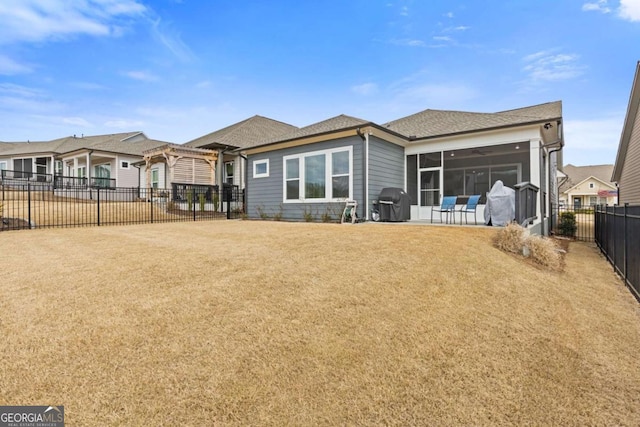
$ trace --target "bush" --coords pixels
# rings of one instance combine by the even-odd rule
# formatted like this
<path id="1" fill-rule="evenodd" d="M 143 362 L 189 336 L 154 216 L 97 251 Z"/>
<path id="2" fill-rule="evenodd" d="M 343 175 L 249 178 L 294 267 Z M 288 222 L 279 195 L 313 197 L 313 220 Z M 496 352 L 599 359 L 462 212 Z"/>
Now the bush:
<path id="1" fill-rule="evenodd" d="M 541 236 L 531 235 L 524 240 L 524 246 L 529 249 L 529 257 L 537 263 L 554 270 L 559 270 L 561 266 L 561 257 L 558 247 L 553 240 Z"/>
<path id="2" fill-rule="evenodd" d="M 499 230 L 494 239 L 494 243 L 497 248 L 506 252 L 520 254 L 522 253 L 524 235 L 525 229 L 516 223 L 511 223 Z"/>
<path id="3" fill-rule="evenodd" d="M 562 212 L 559 217 L 559 221 L 558 230 L 560 235 L 569 237 L 573 237 L 576 235 L 577 227 L 576 217 L 574 212 Z"/>
<path id="4" fill-rule="evenodd" d="M 494 243 L 497 248 L 503 251 L 521 255 L 526 254 L 530 259 L 536 263 L 554 270 L 560 270 L 562 259 L 557 245 L 553 240 L 537 235 L 528 235 L 525 229 L 516 223 L 511 223 L 497 232 L 494 238 Z"/>

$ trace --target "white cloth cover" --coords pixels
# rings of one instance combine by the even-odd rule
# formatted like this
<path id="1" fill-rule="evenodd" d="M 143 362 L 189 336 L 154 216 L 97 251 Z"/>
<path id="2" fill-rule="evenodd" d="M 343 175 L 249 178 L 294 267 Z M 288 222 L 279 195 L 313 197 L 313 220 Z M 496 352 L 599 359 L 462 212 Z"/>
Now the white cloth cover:
<path id="1" fill-rule="evenodd" d="M 515 219 L 515 190 L 504 186 L 502 180 L 497 180 L 487 195 L 487 198 L 484 213 L 485 224 L 489 226 L 489 223 L 494 226 L 504 226 L 506 225 Z"/>

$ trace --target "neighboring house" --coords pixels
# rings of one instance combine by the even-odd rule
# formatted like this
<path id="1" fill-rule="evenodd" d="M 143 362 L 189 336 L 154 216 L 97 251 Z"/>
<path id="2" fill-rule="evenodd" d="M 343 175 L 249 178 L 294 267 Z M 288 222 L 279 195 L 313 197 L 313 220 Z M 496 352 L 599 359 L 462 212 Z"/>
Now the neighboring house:
<path id="1" fill-rule="evenodd" d="M 617 189 L 615 183 L 610 181 L 613 170 L 613 165 L 576 166 L 569 164 L 563 167 L 564 177 L 560 179 L 559 191 L 560 193 L 559 200 L 561 205 L 568 206 L 578 209 L 584 207 L 592 207 L 598 204 L 605 204 L 612 205 L 617 204 Z"/>
<path id="2" fill-rule="evenodd" d="M 282 136 L 298 129 L 297 127 L 278 121 L 257 115 L 206 135 L 199 137 L 184 144 L 185 148 L 189 147 L 218 153 L 217 159 L 216 176 L 214 181 L 236 186 L 242 190 L 246 186 L 245 177 L 247 172 L 245 150 L 258 144 L 263 141 Z"/>
<path id="3" fill-rule="evenodd" d="M 495 113 L 475 113 L 451 111 L 428 110 L 381 125 L 369 121 L 342 115 L 305 127 L 246 149 L 249 165 L 246 205 L 248 217 L 278 214 L 287 219 L 301 219 L 312 216 L 318 219 L 328 216 L 338 217 L 347 198 L 358 201 L 358 217 L 369 218 L 373 202 L 384 187 L 404 187 L 411 199 L 411 220 L 429 219 L 432 207 L 440 205 L 443 196 L 456 195 L 461 202 L 474 193 L 484 196 L 498 179 L 510 187 L 522 182 L 528 182 L 540 188 L 537 206 L 537 218 L 533 226 L 545 234 L 548 229 L 549 206 L 557 204 L 556 181 L 556 164 L 561 164 L 561 150 L 563 145 L 561 101 Z"/>
<path id="4" fill-rule="evenodd" d="M 620 204 L 630 203 L 628 204 L 640 205 L 640 110 L 640 62 L 637 63 L 626 115 L 623 127 L 616 159 L 612 174 L 611 181 L 617 183 L 618 189 L 618 200 Z"/>
<path id="5" fill-rule="evenodd" d="M 89 136 L 72 136 L 49 141 L 30 142 L 19 142 L 4 144 L 0 147 L 0 169 L 4 170 L 1 176 L 4 181 L 12 180 L 19 182 L 33 182 L 47 185 L 53 183 L 58 186 L 136 187 L 140 186 L 140 170 L 132 165 L 142 159 L 142 153 L 151 148 L 166 144 L 165 142 L 149 139 L 142 131 L 116 134 Z"/>

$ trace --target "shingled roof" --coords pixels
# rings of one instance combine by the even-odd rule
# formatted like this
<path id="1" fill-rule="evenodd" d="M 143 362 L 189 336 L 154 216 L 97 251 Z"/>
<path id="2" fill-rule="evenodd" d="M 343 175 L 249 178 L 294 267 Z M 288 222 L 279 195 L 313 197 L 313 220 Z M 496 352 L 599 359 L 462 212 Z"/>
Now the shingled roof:
<path id="1" fill-rule="evenodd" d="M 278 121 L 257 115 L 250 118 L 216 131 L 187 142 L 183 145 L 196 148 L 213 148 L 223 146 L 229 146 L 237 148 L 249 148 L 262 143 L 266 140 L 269 140 L 294 131 L 298 129 L 297 127 Z"/>
<path id="2" fill-rule="evenodd" d="M 494 113 L 481 113 L 439 110 L 427 110 L 396 120 L 387 123 L 382 126 L 413 139 L 421 139 L 433 137 L 457 134 L 529 124 L 560 119 L 562 115 L 561 101 L 556 101 L 539 105 Z"/>
<path id="3" fill-rule="evenodd" d="M 345 115 L 339 115 L 320 122 L 315 123 L 305 127 L 296 130 L 292 132 L 264 142 L 262 145 L 292 140 L 311 136 L 324 134 L 342 130 L 351 129 L 372 123 L 365 120 Z"/>
<path id="4" fill-rule="evenodd" d="M 79 137 L 73 136 L 65 137 L 49 141 L 25 142 L 20 142 L 8 143 L 9 147 L 4 147 L 0 152 L 2 156 L 6 156 L 15 154 L 20 155 L 32 155 L 43 153 L 63 154 L 79 150 L 88 149 L 117 153 L 136 155 L 142 155 L 142 152 L 151 148 L 167 143 L 165 142 L 149 139 L 143 133 L 139 132 L 132 132 Z M 143 138 L 136 140 L 132 138 L 139 135 Z"/>
<path id="5" fill-rule="evenodd" d="M 560 192 L 564 192 L 587 179 L 593 177 L 612 186 L 616 186 L 611 180 L 611 178 L 614 166 L 609 164 L 603 165 L 577 166 L 569 164 L 564 166 L 563 171 L 567 176 L 567 179 L 561 183 L 559 188 Z"/>

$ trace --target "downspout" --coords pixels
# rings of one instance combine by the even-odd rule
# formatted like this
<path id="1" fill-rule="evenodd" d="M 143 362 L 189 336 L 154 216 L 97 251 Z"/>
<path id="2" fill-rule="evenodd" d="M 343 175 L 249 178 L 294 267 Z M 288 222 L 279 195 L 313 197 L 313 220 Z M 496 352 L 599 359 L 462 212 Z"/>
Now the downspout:
<path id="1" fill-rule="evenodd" d="M 242 204 L 243 212 L 246 214 L 245 210 L 247 205 L 247 201 L 248 193 L 247 189 L 248 187 L 248 181 L 249 173 L 248 175 L 249 168 L 248 161 L 248 157 L 240 153 L 238 153 L 239 157 L 241 157 L 245 162 L 245 167 L 243 172 L 244 176 L 244 186 L 242 189 L 243 201 L 242 199 L 243 206 Z"/>
<path id="2" fill-rule="evenodd" d="M 363 141 L 363 180 L 364 200 L 365 204 L 364 209 L 364 216 L 366 220 L 369 220 L 369 185 L 368 180 L 369 176 L 368 163 L 369 141 L 369 133 L 363 134 L 360 129 L 361 128 L 356 129 L 357 134 Z"/>
<path id="3" fill-rule="evenodd" d="M 559 119 L 556 123 L 558 128 L 558 134 L 557 132 L 558 139 L 546 144 L 541 144 L 539 148 L 542 149 L 546 147 L 554 146 L 559 143 L 559 147 L 552 149 L 548 151 L 547 166 L 547 170 L 545 171 L 547 178 L 547 186 L 551 187 L 549 180 L 551 169 L 551 154 L 562 150 L 564 146 L 564 143 L 562 127 L 562 123 Z M 551 198 L 549 198 L 548 211 L 547 216 L 551 222 L 553 210 L 552 212 L 552 207 Z M 541 201 L 541 207 L 545 204 L 543 193 L 542 191 L 540 195 Z M 557 192 L 559 187 L 559 185 L 556 189 L 556 196 L 558 196 Z M 553 224 L 548 224 L 549 229 Z M 544 231 L 544 222 L 543 223 L 543 233 Z M 541 219 L 544 221 L 544 217 Z"/>

